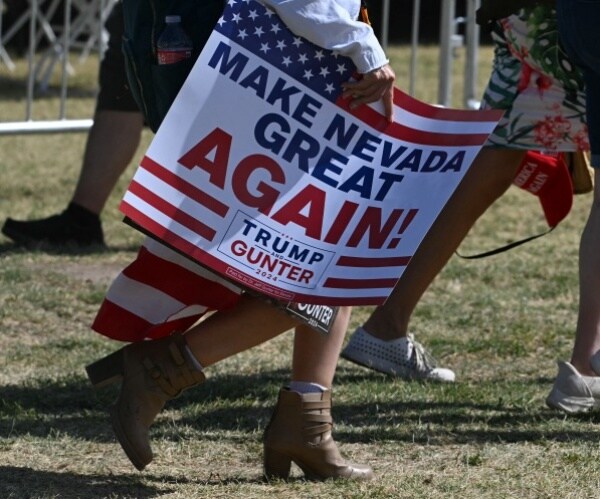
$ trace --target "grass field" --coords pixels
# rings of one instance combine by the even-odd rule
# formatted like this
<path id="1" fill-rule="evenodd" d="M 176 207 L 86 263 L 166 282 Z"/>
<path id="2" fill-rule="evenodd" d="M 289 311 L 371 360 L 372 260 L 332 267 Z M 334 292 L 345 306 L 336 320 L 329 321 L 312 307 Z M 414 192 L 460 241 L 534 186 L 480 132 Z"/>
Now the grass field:
<path id="1" fill-rule="evenodd" d="M 117 347 L 88 328 L 113 276 L 132 259 L 142 236 L 123 224 L 116 206 L 135 168 L 133 163 L 114 193 L 102 218 L 110 250 L 98 253 L 53 253 L 18 250 L 0 235 L 0 498 L 261 498 L 265 497 L 400 498 L 590 498 L 599 496 L 598 414 L 569 418 L 546 409 L 544 402 L 556 372 L 555 360 L 569 357 L 576 317 L 578 242 L 591 198 L 578 195 L 570 216 L 551 234 L 512 251 L 474 262 L 454 257 L 422 299 L 411 327 L 443 365 L 456 370 L 457 382 L 451 385 L 398 381 L 340 360 L 334 391 L 334 432 L 344 454 L 354 461 L 370 463 L 378 477 L 373 483 L 305 482 L 297 469 L 289 482 L 263 483 L 261 436 L 273 408 L 278 389 L 288 378 L 292 334 L 287 334 L 208 370 L 208 382 L 170 403 L 151 430 L 156 459 L 143 473 L 136 472 L 114 440 L 105 410 L 116 394 L 115 390 L 92 391 L 82 367 Z M 86 134 L 0 137 L 0 219 L 44 216 L 64 208 L 77 177 Z M 545 229 L 537 198 L 514 187 L 482 218 L 459 250 L 471 254 Z M 91 116 L 96 63 L 89 61 L 75 74 L 76 96 L 69 105 L 74 117 Z M 0 121 L 22 120 L 18 78 L 0 67 Z M 418 98 L 435 101 L 435 49 L 423 49 Z M 407 50 L 401 46 L 390 51 L 402 87 L 406 83 Z M 355 308 L 351 327 L 359 325 L 370 312 L 368 306 Z M 53 92 L 36 102 L 43 113 L 57 104 Z M 482 80 L 492 54 L 482 51 Z M 140 155 L 152 137 L 145 131 Z"/>

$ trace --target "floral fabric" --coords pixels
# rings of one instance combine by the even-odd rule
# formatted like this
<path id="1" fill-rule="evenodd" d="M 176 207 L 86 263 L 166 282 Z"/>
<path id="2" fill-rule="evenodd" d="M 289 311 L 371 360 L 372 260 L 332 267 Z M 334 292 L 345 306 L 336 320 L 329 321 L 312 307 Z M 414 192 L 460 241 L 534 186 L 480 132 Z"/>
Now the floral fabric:
<path id="1" fill-rule="evenodd" d="M 583 81 L 580 73 L 569 60 L 560 45 L 555 10 L 544 5 L 529 9 L 522 9 L 519 13 L 495 22 L 492 34 L 495 45 L 495 54 L 492 74 L 482 100 L 482 108 L 506 109 L 505 114 L 488 140 L 487 146 L 493 146 L 532 150 L 558 151 L 589 150 L 585 111 L 585 97 Z"/>

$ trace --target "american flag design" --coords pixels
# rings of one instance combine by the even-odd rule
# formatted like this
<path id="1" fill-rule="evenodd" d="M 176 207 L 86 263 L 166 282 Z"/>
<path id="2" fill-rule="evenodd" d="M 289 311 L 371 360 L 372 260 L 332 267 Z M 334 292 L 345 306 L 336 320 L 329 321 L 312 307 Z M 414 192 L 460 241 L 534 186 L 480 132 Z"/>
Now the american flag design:
<path id="1" fill-rule="evenodd" d="M 355 67 L 351 59 L 317 46 L 305 39 L 292 33 L 275 13 L 254 0 L 229 0 L 225 12 L 215 27 L 215 31 L 256 55 L 273 67 L 285 73 L 313 91 L 334 102 L 339 95 L 340 83 L 350 80 L 355 71 Z"/>
<path id="2" fill-rule="evenodd" d="M 203 280 L 192 285 L 225 290 L 224 303 L 233 304 L 243 287 L 282 301 L 337 305 L 380 304 L 386 299 L 430 226 L 500 117 L 500 113 L 444 109 L 424 104 L 397 90 L 394 97 L 395 123 L 386 123 L 380 103 L 351 109 L 341 96 L 341 84 L 356 75 L 352 60 L 319 47 L 289 31 L 276 14 L 254 0 L 229 0 L 222 16 L 139 167 L 120 207 L 124 214 L 148 234 L 169 246 L 169 259 Z M 145 305 L 154 315 L 138 328 L 135 337 L 156 337 L 172 319 L 193 311 L 192 318 L 221 305 L 203 303 L 206 297 L 179 299 L 161 310 L 160 299 L 171 295 L 171 290 L 162 291 L 161 279 L 156 277 L 147 289 L 155 293 L 156 307 L 146 292 Z M 110 289 L 106 302 L 136 314 L 127 297 L 127 288 L 145 272 L 140 272 L 119 288 L 119 277 Z M 150 274 L 161 266 L 152 262 L 144 268 Z M 94 327 L 107 334 L 99 320 Z M 157 252 L 140 252 L 140 259 Z M 176 275 L 181 282 L 186 279 L 184 273 Z"/>

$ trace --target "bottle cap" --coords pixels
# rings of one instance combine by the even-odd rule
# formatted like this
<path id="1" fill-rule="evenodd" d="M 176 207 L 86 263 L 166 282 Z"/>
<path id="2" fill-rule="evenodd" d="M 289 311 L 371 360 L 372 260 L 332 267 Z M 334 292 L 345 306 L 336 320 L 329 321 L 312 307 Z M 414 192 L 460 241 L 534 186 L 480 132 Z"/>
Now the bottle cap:
<path id="1" fill-rule="evenodd" d="M 181 16 L 177 15 L 167 15 L 165 18 L 165 22 L 168 23 L 177 23 L 181 21 Z"/>

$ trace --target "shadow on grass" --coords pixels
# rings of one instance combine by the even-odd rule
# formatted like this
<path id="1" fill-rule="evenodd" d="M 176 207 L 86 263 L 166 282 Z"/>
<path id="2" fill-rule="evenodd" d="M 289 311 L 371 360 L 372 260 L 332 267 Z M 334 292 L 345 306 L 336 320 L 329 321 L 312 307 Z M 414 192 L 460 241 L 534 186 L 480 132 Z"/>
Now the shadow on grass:
<path id="1" fill-rule="evenodd" d="M 148 498 L 157 497 L 170 492 L 174 492 L 174 489 L 159 488 L 145 483 L 149 480 L 133 475 L 117 476 L 100 474 L 82 475 L 67 472 L 63 473 L 36 470 L 28 468 L 9 466 L 0 466 L 0 497 L 13 497 L 17 498 L 30 497 L 90 498 L 95 497 L 128 498 Z"/>
<path id="2" fill-rule="evenodd" d="M 401 399 L 394 396 L 394 391 L 381 383 L 386 379 L 376 375 L 358 375 L 345 371 L 336 384 L 343 386 L 358 382 L 366 396 L 352 395 L 358 401 L 334 401 L 333 413 L 336 423 L 336 436 L 341 441 L 364 443 L 387 441 L 427 443 L 485 443 L 539 441 L 589 441 L 597 437 L 597 432 L 588 425 L 600 423 L 599 412 L 570 418 L 568 427 L 561 423 L 565 416 L 543 408 L 511 405 L 494 400 L 494 394 L 488 397 L 491 401 L 475 401 L 477 387 L 464 387 L 458 383 L 450 387 L 420 384 L 410 385 L 396 381 L 397 386 L 407 388 Z M 266 426 L 276 401 L 278 389 L 288 381 L 288 370 L 275 370 L 251 375 L 225 375 L 212 377 L 205 383 L 188 391 L 167 405 L 168 411 L 179 411 L 174 426 L 170 417 L 159 418 L 152 430 L 160 439 L 175 440 L 182 438 L 181 431 L 185 432 L 185 438 L 244 440 L 244 434 L 254 434 Z M 95 392 L 83 378 L 72 378 L 64 380 L 41 381 L 35 386 L 0 386 L 0 434 L 15 438 L 24 435 L 46 437 L 56 432 L 96 442 L 115 442 L 106 412 L 118 393 L 117 386 Z M 540 380 L 531 379 L 528 384 L 536 385 Z M 380 392 L 375 401 L 371 400 L 375 391 Z"/>

